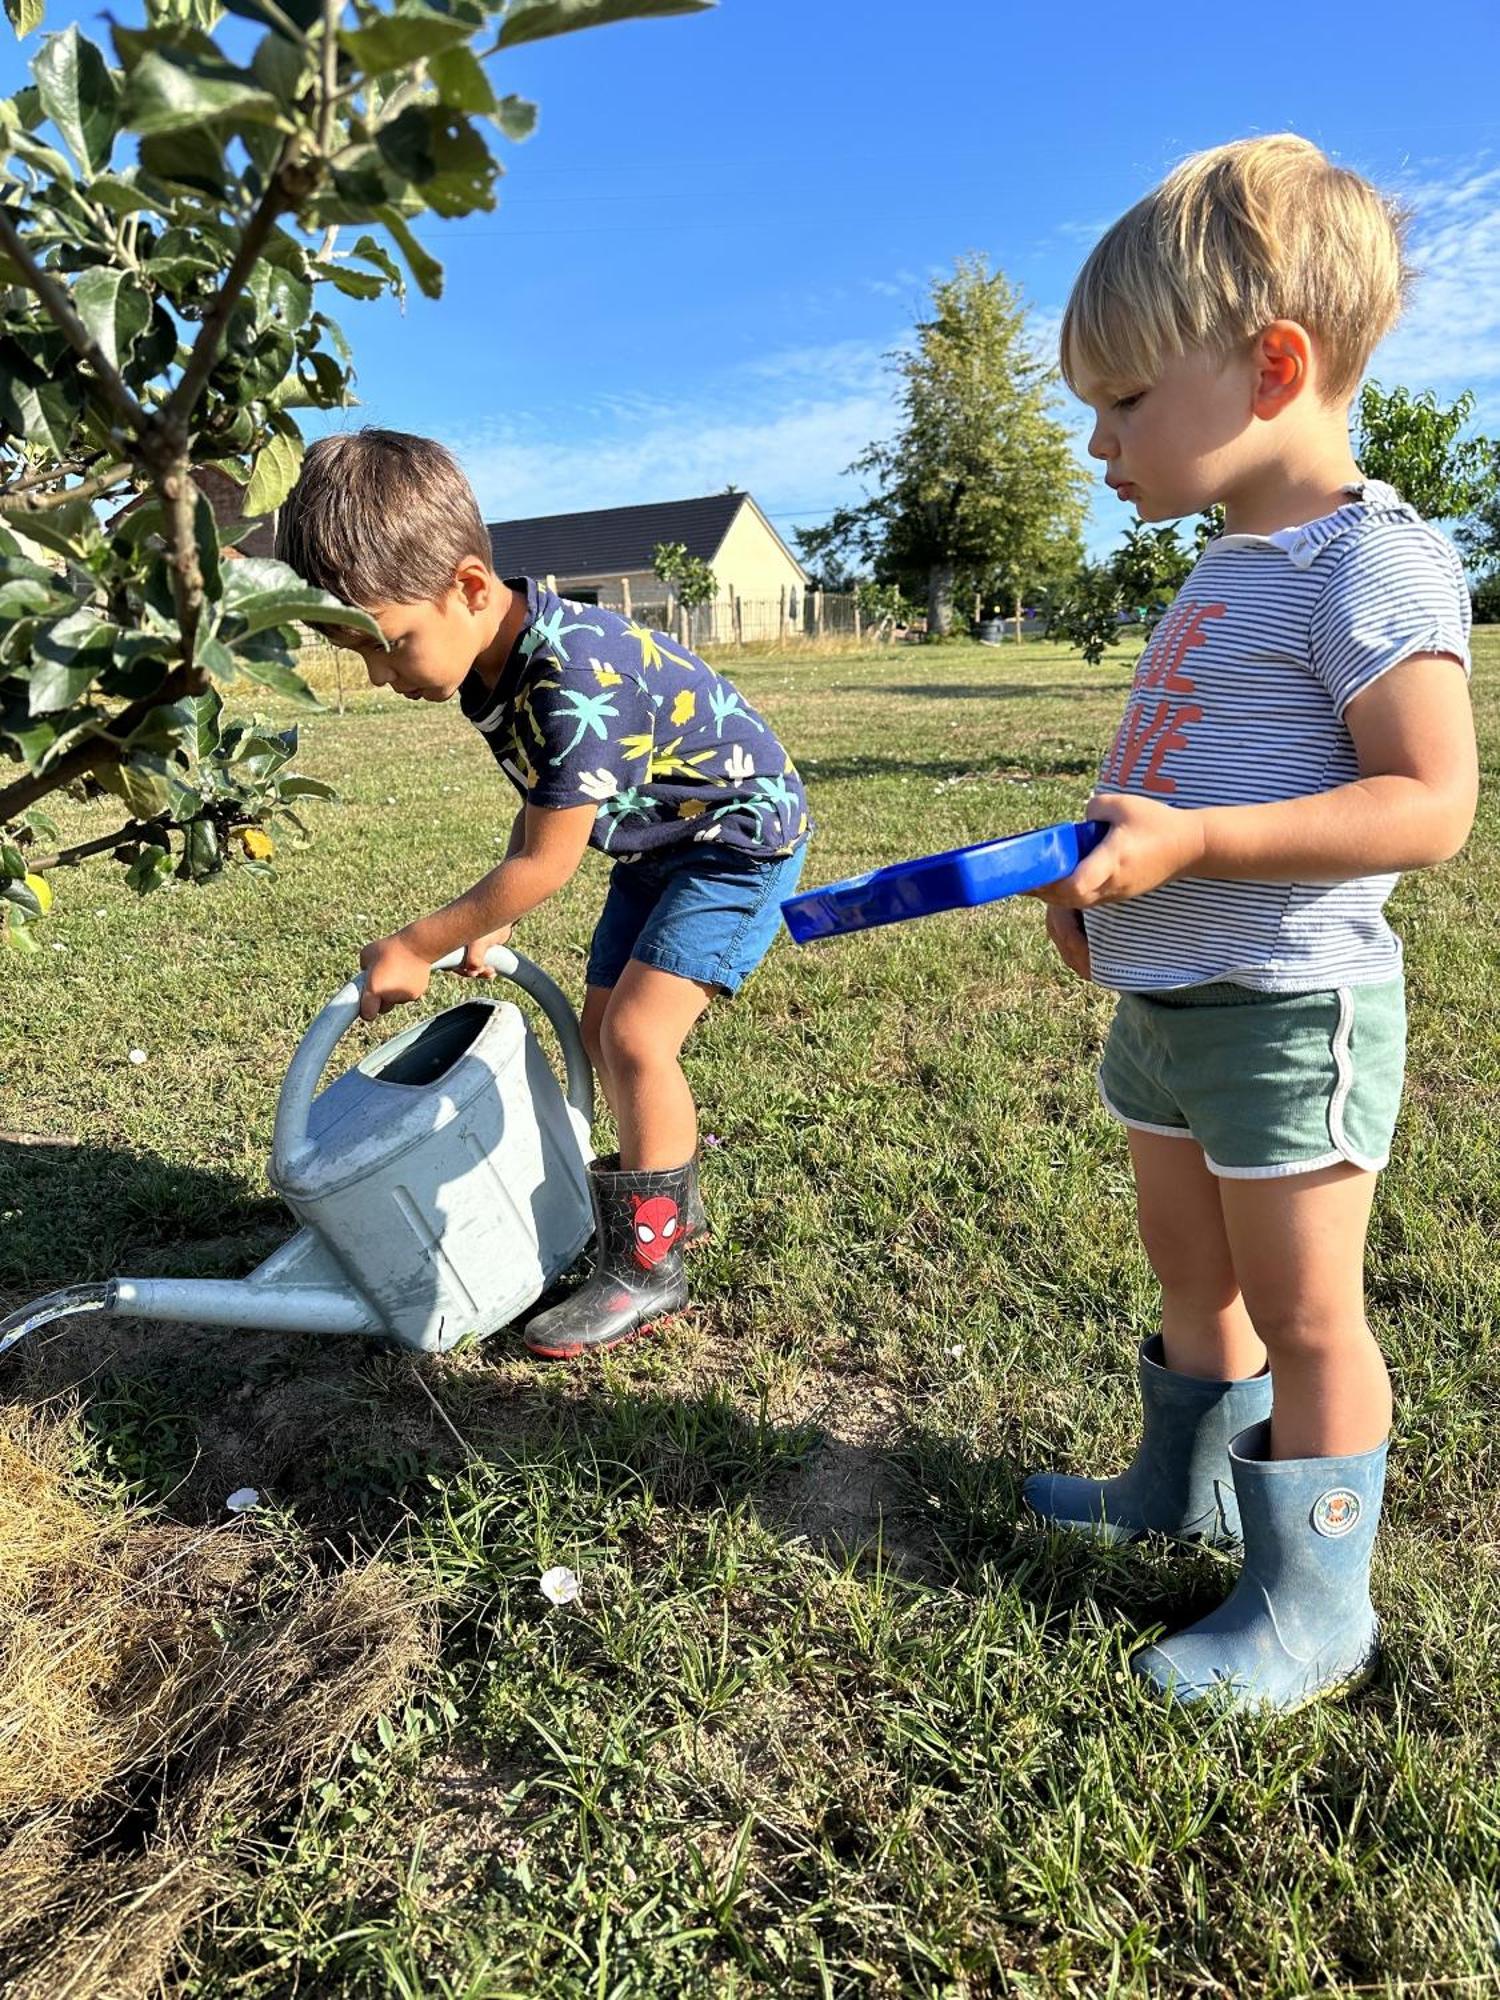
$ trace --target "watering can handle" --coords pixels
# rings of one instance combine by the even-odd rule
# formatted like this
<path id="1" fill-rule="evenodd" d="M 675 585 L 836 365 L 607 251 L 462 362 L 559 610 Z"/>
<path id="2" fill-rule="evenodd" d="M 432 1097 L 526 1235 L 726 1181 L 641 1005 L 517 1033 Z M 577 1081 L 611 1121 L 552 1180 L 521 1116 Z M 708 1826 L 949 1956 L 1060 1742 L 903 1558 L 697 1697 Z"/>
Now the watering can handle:
<path id="1" fill-rule="evenodd" d="M 362 971 L 346 983 L 311 1022 L 290 1063 L 278 1100 L 272 1143 L 272 1173 L 277 1178 L 290 1169 L 306 1148 L 308 1116 L 321 1076 L 339 1041 L 357 1018 L 366 978 Z M 538 966 L 506 945 L 493 946 L 485 961 L 499 975 L 512 981 L 537 1001 L 558 1036 L 564 1057 L 567 1101 L 587 1128 L 592 1124 L 594 1104 L 592 1073 L 573 1008 L 560 987 Z M 463 962 L 464 952 L 457 949 L 435 963 L 432 971 L 454 970 Z"/>

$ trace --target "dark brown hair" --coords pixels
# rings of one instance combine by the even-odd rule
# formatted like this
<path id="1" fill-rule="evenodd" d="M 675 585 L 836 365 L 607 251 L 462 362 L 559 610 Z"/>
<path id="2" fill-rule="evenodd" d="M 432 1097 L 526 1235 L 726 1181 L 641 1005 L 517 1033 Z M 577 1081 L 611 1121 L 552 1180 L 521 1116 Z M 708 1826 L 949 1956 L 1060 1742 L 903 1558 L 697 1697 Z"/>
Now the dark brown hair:
<path id="1" fill-rule="evenodd" d="M 453 584 L 455 568 L 465 556 L 491 562 L 491 545 L 471 487 L 451 452 L 433 440 L 377 427 L 320 438 L 308 448 L 299 480 L 279 512 L 276 555 L 309 582 L 362 609 L 389 603 L 441 602 Z"/>

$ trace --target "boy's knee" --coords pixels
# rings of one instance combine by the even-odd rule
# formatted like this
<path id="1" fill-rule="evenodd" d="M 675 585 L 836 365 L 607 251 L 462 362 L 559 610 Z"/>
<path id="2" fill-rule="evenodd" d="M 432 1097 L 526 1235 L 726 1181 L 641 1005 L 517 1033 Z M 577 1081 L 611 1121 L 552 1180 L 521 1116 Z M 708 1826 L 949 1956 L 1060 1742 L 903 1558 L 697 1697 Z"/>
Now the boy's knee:
<path id="1" fill-rule="evenodd" d="M 658 1064 L 662 1058 L 660 1036 L 653 1032 L 648 1019 L 637 1010 L 612 1007 L 604 1013 L 599 1032 L 600 1055 L 606 1068 L 612 1073 L 638 1072 Z"/>
<path id="2" fill-rule="evenodd" d="M 1255 1300 L 1245 1299 L 1257 1334 L 1274 1360 L 1313 1359 L 1347 1346 L 1351 1339 L 1368 1338 L 1363 1312 L 1315 1300 Z"/>

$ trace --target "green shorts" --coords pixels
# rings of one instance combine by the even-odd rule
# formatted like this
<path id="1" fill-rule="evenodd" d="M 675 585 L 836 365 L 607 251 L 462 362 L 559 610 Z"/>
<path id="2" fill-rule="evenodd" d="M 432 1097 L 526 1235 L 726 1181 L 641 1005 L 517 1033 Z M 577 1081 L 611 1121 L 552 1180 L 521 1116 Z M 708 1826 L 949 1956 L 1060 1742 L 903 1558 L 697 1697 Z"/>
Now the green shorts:
<path id="1" fill-rule="evenodd" d="M 1099 1071 L 1100 1094 L 1109 1113 L 1136 1130 L 1197 1141 L 1213 1173 L 1232 1178 L 1279 1178 L 1347 1162 L 1372 1172 L 1386 1165 L 1402 1093 L 1406 1028 L 1404 983 L 1399 979 L 1379 985 L 1287 994 L 1263 993 L 1227 981 L 1156 994 L 1122 993 Z"/>

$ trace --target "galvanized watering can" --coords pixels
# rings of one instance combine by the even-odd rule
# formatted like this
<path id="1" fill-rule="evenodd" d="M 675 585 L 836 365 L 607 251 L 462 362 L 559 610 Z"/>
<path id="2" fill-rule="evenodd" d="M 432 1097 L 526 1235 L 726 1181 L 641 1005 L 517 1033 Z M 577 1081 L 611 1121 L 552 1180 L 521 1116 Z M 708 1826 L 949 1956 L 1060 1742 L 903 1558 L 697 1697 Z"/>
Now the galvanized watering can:
<path id="1" fill-rule="evenodd" d="M 594 1229 L 588 1183 L 593 1097 L 591 1073 L 574 1012 L 562 990 L 535 964 L 505 947 L 495 947 L 486 962 L 537 1000 L 561 1043 L 567 1082 L 565 1095 L 521 1011 L 511 1002 L 475 997 L 419 1022 L 371 1051 L 320 1093 L 316 1088 L 336 1046 L 358 1016 L 363 974 L 343 986 L 309 1025 L 283 1082 L 275 1118 L 269 1178 L 303 1228 L 247 1277 L 237 1281 L 119 1277 L 54 1293 L 0 1321 L 0 1354 L 43 1324 L 73 1313 L 99 1311 L 162 1321 L 370 1336 L 429 1353 L 512 1323 L 579 1256 Z M 462 961 L 456 952 L 433 968 L 450 970 Z"/>

